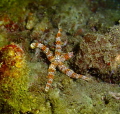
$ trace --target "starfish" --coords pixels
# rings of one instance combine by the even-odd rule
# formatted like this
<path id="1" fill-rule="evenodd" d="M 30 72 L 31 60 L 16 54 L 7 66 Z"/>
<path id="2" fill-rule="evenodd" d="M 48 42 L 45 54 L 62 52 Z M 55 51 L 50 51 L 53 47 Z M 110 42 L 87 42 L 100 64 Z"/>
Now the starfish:
<path id="1" fill-rule="evenodd" d="M 72 78 L 77 78 L 75 79 L 81 78 L 85 80 L 89 80 L 89 77 L 79 74 L 76 73 L 72 70 L 68 68 L 64 65 L 64 61 L 68 60 L 69 59 L 73 56 L 73 52 L 63 53 L 62 54 L 61 47 L 61 38 L 60 40 L 61 33 L 61 29 L 59 28 L 56 38 L 56 41 L 55 45 L 56 43 L 55 49 L 55 53 L 53 57 L 53 53 L 49 50 L 50 49 L 43 44 L 41 43 L 31 43 L 30 47 L 33 49 L 36 48 L 40 48 L 46 55 L 48 59 L 51 63 L 48 69 L 48 81 L 45 88 L 46 93 L 49 89 L 53 81 L 54 76 L 56 69 L 57 66 L 59 70 L 65 74 Z"/>

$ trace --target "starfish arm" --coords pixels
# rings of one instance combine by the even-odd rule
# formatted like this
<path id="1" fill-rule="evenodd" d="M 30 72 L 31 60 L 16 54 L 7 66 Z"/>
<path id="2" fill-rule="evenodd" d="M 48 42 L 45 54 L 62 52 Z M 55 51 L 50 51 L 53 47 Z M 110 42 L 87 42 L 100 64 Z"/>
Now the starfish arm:
<path id="1" fill-rule="evenodd" d="M 48 47 L 47 47 L 41 43 L 32 43 L 30 46 L 32 49 L 37 48 L 37 47 L 41 49 L 46 55 L 49 61 L 52 61 L 54 57 L 53 56 L 52 52 L 50 51 Z"/>
<path id="2" fill-rule="evenodd" d="M 53 81 L 54 75 L 56 68 L 56 63 L 54 62 L 52 62 L 49 67 L 48 72 L 48 79 L 45 89 L 46 93 L 48 91 Z"/>
<path id="3" fill-rule="evenodd" d="M 55 45 L 56 43 L 55 52 L 55 56 L 60 56 L 61 52 L 61 38 L 60 40 L 61 34 L 61 29 L 59 29 L 56 37 L 56 41 Z"/>
<path id="4" fill-rule="evenodd" d="M 80 78 L 85 80 L 88 81 L 89 79 L 89 77 L 79 74 L 76 73 L 72 70 L 68 68 L 62 63 L 58 65 L 59 70 L 66 74 L 68 76 L 72 78 L 76 78 L 76 79 Z"/>
<path id="5" fill-rule="evenodd" d="M 62 54 L 60 59 L 62 63 L 63 61 L 64 63 L 64 61 L 69 59 L 73 56 L 73 52 L 67 52 L 69 53 L 64 53 Z"/>

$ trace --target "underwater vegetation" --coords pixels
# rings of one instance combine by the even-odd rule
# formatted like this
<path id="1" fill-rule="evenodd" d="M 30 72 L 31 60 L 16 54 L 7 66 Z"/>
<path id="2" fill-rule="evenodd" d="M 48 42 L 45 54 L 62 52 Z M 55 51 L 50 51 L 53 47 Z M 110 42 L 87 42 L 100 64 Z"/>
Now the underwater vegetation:
<path id="1" fill-rule="evenodd" d="M 0 3 L 0 113 L 3 114 L 119 114 L 120 110 L 120 44 L 120 4 L 118 0 L 47 0 L 10 0 L 1 0 Z M 51 81 L 51 75 L 47 77 L 50 73 L 54 76 L 54 80 L 48 92 L 45 92 L 46 82 L 50 85 Z M 69 77 L 76 76 L 79 74 L 84 74 L 78 76 L 89 77 L 92 79 L 88 81 L 81 79 L 74 79 Z M 33 50 L 30 46 L 32 44 L 36 44 Z M 57 55 L 60 50 L 61 56 Z M 48 59 L 48 57 L 52 57 L 55 59 Z M 60 69 L 55 68 L 57 64 Z M 57 31 L 62 27 L 62 31 Z M 56 41 L 57 38 L 62 41 Z M 37 44 L 39 44 L 39 48 L 37 48 Z M 59 48 L 57 51 L 55 47 Z M 64 61 L 69 58 L 70 60 Z"/>
<path id="2" fill-rule="evenodd" d="M 26 89 L 27 91 L 28 85 L 27 86 L 28 79 L 28 75 L 29 69 L 27 67 L 27 63 L 26 63 L 24 51 L 16 44 L 12 43 L 13 44 L 10 44 L 1 48 L 0 51 L 0 82 L 1 83 L 0 88 L 0 92 L 2 97 L 0 99 L 1 102 L 4 102 L 4 110 L 2 106 L 1 108 L 1 110 L 3 110 L 9 111 L 7 105 L 10 105 L 11 103 L 11 107 L 13 105 L 11 101 L 12 99 L 15 100 L 15 101 L 17 105 L 19 103 L 16 101 L 20 101 L 16 98 L 18 98 L 22 95 L 21 94 L 24 96 Z M 5 103 L 6 101 L 6 99 L 8 104 Z M 16 105 L 17 109 L 19 107 Z"/>

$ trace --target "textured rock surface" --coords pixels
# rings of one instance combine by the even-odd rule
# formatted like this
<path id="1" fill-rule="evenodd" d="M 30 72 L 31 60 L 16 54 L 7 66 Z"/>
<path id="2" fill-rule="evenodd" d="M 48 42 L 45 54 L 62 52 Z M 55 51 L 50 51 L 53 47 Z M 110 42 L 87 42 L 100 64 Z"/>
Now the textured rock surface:
<path id="1" fill-rule="evenodd" d="M 89 33 L 84 36 L 80 43 L 79 49 L 78 50 L 78 54 L 76 54 L 76 60 L 75 65 L 77 65 L 81 72 L 85 72 L 88 71 L 93 75 L 95 75 L 109 82 L 116 83 L 120 83 L 120 71 L 119 73 L 120 68 L 119 63 L 120 65 L 120 56 L 119 58 L 120 51 L 119 47 L 120 41 L 120 35 L 119 30 L 120 32 L 120 27 L 119 25 L 111 28 L 109 32 L 104 35 L 98 34 L 93 34 Z"/>

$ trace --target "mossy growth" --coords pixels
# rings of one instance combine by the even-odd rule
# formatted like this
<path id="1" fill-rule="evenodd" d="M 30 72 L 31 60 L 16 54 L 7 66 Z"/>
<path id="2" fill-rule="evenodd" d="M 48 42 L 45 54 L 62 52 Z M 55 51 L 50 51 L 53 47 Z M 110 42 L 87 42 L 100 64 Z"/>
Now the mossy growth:
<path id="1" fill-rule="evenodd" d="M 61 98 L 63 97 L 60 98 L 60 94 L 58 93 L 61 92 L 57 90 L 53 90 L 53 91 L 49 93 L 49 98 L 51 106 L 51 112 L 55 114 L 62 114 L 60 113 L 65 114 L 66 114 L 68 110 L 67 109 L 67 104 L 63 101 L 65 100 Z"/>
<path id="2" fill-rule="evenodd" d="M 0 3 L 0 11 L 2 15 L 2 18 L 5 14 L 6 15 L 15 22 L 19 22 L 23 21 L 25 17 L 28 12 L 28 10 L 27 10 L 29 7 L 29 5 L 31 10 L 33 7 L 34 10 L 33 6 L 37 4 L 39 6 L 43 6 L 44 8 L 45 9 L 53 6 L 59 3 L 60 0 L 1 0 Z M 32 8 L 31 7 L 30 3 L 31 5 L 32 3 Z"/>
<path id="3" fill-rule="evenodd" d="M 3 16 L 5 12 L 6 15 L 8 15 L 8 17 L 12 19 L 12 20 L 16 22 L 20 20 L 21 18 L 25 16 L 26 10 L 27 5 L 32 1 L 30 0 L 25 0 L 27 1 L 21 0 L 1 0 L 0 3 L 0 11 L 2 14 Z"/>
<path id="4" fill-rule="evenodd" d="M 4 47 L 3 46 L 8 44 L 8 42 L 6 38 L 7 36 L 8 35 L 3 32 L 1 32 L 0 37 L 0 47 Z"/>
<path id="5" fill-rule="evenodd" d="M 30 100 L 29 101 L 25 98 L 29 98 L 29 96 L 27 92 L 28 88 L 28 80 L 29 68 L 27 67 L 27 63 L 25 59 L 25 56 L 23 51 L 18 45 L 14 44 L 11 44 L 4 47 L 0 50 L 0 56 L 1 54 L 0 61 L 0 84 L 1 82 L 0 89 L 0 105 L 2 105 L 0 111 L 2 113 L 9 111 L 9 109 L 13 108 L 12 109 L 11 111 L 16 110 L 16 111 L 22 109 L 20 110 L 25 110 L 24 108 L 23 101 L 26 107 L 27 107 L 27 104 Z M 28 108 L 27 109 L 28 111 Z"/>

